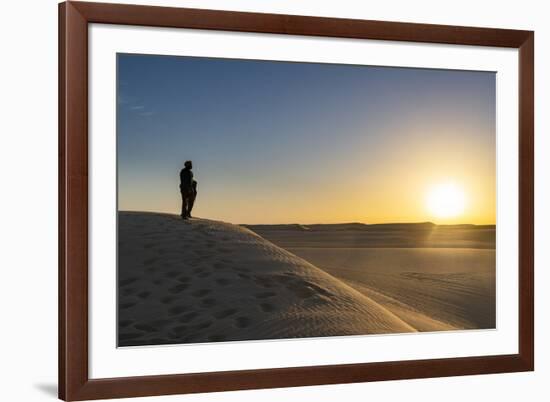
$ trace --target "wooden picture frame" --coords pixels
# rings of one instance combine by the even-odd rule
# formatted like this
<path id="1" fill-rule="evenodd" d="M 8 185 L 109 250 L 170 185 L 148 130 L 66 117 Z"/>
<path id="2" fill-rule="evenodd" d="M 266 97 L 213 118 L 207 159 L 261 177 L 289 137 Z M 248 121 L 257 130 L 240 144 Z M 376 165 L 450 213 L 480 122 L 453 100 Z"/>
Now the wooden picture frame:
<path id="1" fill-rule="evenodd" d="M 534 209 L 534 32 L 526 31 L 312 17 L 97 3 L 66 2 L 59 5 L 59 398 L 66 400 L 80 400 L 283 387 L 435 377 L 526 371 L 534 370 L 534 277 L 533 273 Z M 92 23 L 199 29 L 366 39 L 503 47 L 519 49 L 519 271 L 519 354 L 507 355 L 319 366 L 118 378 L 90 379 L 88 372 L 88 66 L 88 25 Z"/>

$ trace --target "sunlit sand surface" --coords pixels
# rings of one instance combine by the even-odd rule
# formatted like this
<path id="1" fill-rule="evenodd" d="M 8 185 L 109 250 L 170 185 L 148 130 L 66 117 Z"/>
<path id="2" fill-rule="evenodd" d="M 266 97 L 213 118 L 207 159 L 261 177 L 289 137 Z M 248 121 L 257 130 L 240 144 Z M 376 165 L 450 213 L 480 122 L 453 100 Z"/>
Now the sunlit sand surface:
<path id="1" fill-rule="evenodd" d="M 180 220 L 176 215 L 134 212 L 119 212 L 118 283 L 118 346 L 130 346 L 376 334 L 465 329 L 486 329 L 495 327 L 495 268 L 494 227 L 459 226 L 442 228 L 431 224 L 403 225 L 295 225 L 241 226 L 205 219 Z"/>
<path id="2" fill-rule="evenodd" d="M 448 226 L 438 226 L 427 223 L 422 224 L 368 225 L 355 224 L 329 225 L 261 225 L 250 227 L 264 237 L 306 260 L 341 280 L 393 313 L 418 331 L 431 331 L 461 329 L 486 329 L 495 327 L 495 227 L 466 225 Z"/>
<path id="3" fill-rule="evenodd" d="M 200 219 L 183 221 L 174 215 L 163 214 L 120 212 L 119 216 L 118 281 L 118 341 L 119 346 L 149 345 L 267 339 L 415 332 L 415 328 L 366 294 L 243 227 L 222 222 Z"/>

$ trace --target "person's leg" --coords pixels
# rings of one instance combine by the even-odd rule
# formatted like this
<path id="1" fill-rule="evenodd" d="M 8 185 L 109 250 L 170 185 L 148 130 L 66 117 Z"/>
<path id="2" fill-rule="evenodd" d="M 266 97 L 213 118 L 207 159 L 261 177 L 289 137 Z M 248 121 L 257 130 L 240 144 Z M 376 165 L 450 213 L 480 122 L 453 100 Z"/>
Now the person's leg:
<path id="1" fill-rule="evenodd" d="M 185 193 L 185 192 L 182 191 L 181 194 L 182 199 L 181 216 L 183 219 L 187 218 L 188 213 L 187 206 L 187 197 Z"/>
<path id="2" fill-rule="evenodd" d="M 191 212 L 193 208 L 196 197 L 196 193 L 194 192 L 190 194 L 188 203 L 187 214 L 188 217 L 191 217 Z"/>

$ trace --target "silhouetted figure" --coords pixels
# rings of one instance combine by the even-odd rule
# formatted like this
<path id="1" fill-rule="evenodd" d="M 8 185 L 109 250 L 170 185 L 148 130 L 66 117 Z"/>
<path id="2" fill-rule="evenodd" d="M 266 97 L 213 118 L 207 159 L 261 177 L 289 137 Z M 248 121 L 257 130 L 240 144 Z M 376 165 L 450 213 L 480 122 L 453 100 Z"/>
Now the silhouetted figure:
<path id="1" fill-rule="evenodd" d="M 181 215 L 182 219 L 186 219 L 191 217 L 191 213 L 197 193 L 197 182 L 193 178 L 192 165 L 192 161 L 186 161 L 184 164 L 184 168 L 180 172 L 180 191 L 182 198 L 182 204 Z"/>

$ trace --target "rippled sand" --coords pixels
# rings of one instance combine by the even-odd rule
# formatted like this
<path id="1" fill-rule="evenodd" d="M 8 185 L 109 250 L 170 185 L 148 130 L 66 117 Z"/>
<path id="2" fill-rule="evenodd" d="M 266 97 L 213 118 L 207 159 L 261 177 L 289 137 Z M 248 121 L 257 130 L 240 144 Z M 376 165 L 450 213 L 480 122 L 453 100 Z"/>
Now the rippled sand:
<path id="1" fill-rule="evenodd" d="M 301 258 L 261 237 L 250 230 L 237 225 L 202 219 L 183 221 L 174 215 L 149 213 L 120 212 L 119 216 L 118 307 L 118 334 L 119 346 L 124 346 L 308 337 L 413 332 L 415 328 L 377 301 L 344 281 L 338 279 Z"/>

